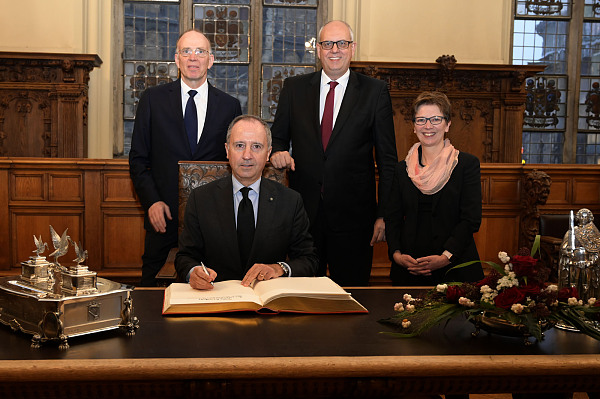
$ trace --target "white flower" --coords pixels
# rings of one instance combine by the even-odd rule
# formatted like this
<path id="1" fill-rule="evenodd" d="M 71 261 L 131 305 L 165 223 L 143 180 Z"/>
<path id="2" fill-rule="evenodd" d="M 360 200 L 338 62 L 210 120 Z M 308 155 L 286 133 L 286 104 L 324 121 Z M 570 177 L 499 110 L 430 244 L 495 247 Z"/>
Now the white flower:
<path id="1" fill-rule="evenodd" d="M 494 290 L 487 285 L 482 285 L 484 286 L 480 287 L 480 291 L 482 294 L 481 301 L 484 302 L 492 304 L 494 303 L 494 299 L 498 294 L 498 292 Z"/>
<path id="2" fill-rule="evenodd" d="M 498 254 L 498 258 L 500 259 L 502 263 L 508 263 L 510 260 L 510 258 L 506 252 L 502 251 L 501 250 Z"/>
<path id="3" fill-rule="evenodd" d="M 568 299 L 568 305 L 571 306 L 577 306 L 577 305 L 581 306 L 583 305 L 583 301 L 582 300 L 578 300 L 574 297 L 572 297 Z"/>
<path id="4" fill-rule="evenodd" d="M 448 284 L 438 284 L 436 287 L 436 291 L 442 293 L 446 292 L 448 286 L 446 285 Z"/>
<path id="5" fill-rule="evenodd" d="M 546 286 L 546 291 L 551 293 L 552 292 L 557 292 L 558 290 L 558 286 L 553 284 Z"/>
<path id="6" fill-rule="evenodd" d="M 412 296 L 409 294 L 404 294 L 403 299 L 404 301 L 408 303 L 409 302 L 412 300 Z"/>
<path id="7" fill-rule="evenodd" d="M 522 304 L 516 303 L 511 306 L 511 311 L 512 311 L 517 314 L 521 314 L 523 311 L 524 307 Z"/>
<path id="8" fill-rule="evenodd" d="M 474 302 L 470 300 L 469 299 L 464 297 L 460 297 L 458 301 L 459 304 L 468 307 L 474 307 Z"/>
<path id="9" fill-rule="evenodd" d="M 588 305 L 593 306 L 596 302 L 596 298 L 590 298 L 588 301 Z"/>
<path id="10" fill-rule="evenodd" d="M 399 302 L 394 305 L 394 310 L 398 312 L 400 312 L 404 311 L 404 307 L 403 303 Z"/>
<path id="11" fill-rule="evenodd" d="M 508 288 L 519 285 L 519 283 L 514 272 L 509 272 L 508 275 L 503 277 L 498 280 L 498 284 L 496 290 L 500 291 L 503 288 Z"/>
<path id="12" fill-rule="evenodd" d="M 407 319 L 403 319 L 402 323 L 402 327 L 404 328 L 408 328 L 411 324 L 411 322 Z"/>
<path id="13" fill-rule="evenodd" d="M 411 304 L 407 304 L 405 307 L 406 311 L 410 313 L 413 313 L 415 310 L 415 306 Z"/>

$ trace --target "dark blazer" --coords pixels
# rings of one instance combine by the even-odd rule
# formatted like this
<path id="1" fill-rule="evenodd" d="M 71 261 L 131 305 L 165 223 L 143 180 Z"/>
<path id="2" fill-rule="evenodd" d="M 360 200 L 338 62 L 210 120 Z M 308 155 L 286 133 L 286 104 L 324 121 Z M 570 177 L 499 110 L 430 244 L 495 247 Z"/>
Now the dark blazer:
<path id="1" fill-rule="evenodd" d="M 296 171 L 290 173 L 290 187 L 301 193 L 311 224 L 315 221 L 321 195 L 330 227 L 336 231 L 372 230 L 375 217 L 384 215 L 383 211 L 397 158 L 391 101 L 386 83 L 351 71 L 348 83 L 327 150 L 323 151 L 320 132 L 319 91 L 321 71 L 314 73 L 287 78 L 280 94 L 278 108 L 272 128 L 273 138 L 273 152 L 289 150 L 292 141 L 292 156 L 295 161 Z M 373 148 L 375 152 L 379 173 L 379 210 L 377 209 L 375 172 Z"/>
<path id="2" fill-rule="evenodd" d="M 138 105 L 129 157 L 130 175 L 143 208 L 146 210 L 154 203 L 162 200 L 169 206 L 173 217 L 173 225 L 177 227 L 178 189 L 178 160 L 203 160 L 226 161 L 225 149 L 226 133 L 230 122 L 241 113 L 240 101 L 209 84 L 206 118 L 200 141 L 195 153 L 191 154 L 183 119 L 180 78 L 173 82 L 149 88 L 142 94 Z M 146 229 L 151 228 L 146 217 Z"/>
<path id="3" fill-rule="evenodd" d="M 460 152 L 457 165 L 445 186 L 438 193 L 433 194 L 432 213 L 432 228 L 431 247 L 434 252 L 429 255 L 440 255 L 445 249 L 453 254 L 450 265 L 432 273 L 440 281 L 475 281 L 483 277 L 482 267 L 479 263 L 463 269 L 458 269 L 444 276 L 448 268 L 469 261 L 480 260 L 473 236 L 479 230 L 482 216 L 482 203 L 479 160 L 471 154 Z M 407 269 L 394 263 L 392 257 L 396 250 L 411 255 L 411 249 L 415 245 L 417 225 L 422 222 L 418 218 L 418 199 L 420 192 L 408 176 L 406 169 L 406 161 L 397 163 L 389 200 L 389 205 L 386 217 L 386 235 L 390 259 L 392 259 L 392 277 L 397 276 Z"/>
<path id="4" fill-rule="evenodd" d="M 318 260 L 309 231 L 309 222 L 299 194 L 281 184 L 265 178 L 261 178 L 257 221 L 254 240 L 247 265 L 242 265 L 239 254 L 234 213 L 232 178 L 227 177 L 197 188 L 192 191 L 188 200 L 184 220 L 184 228 L 179 238 L 179 251 L 176 256 L 175 265 L 179 278 L 185 280 L 190 270 L 201 262 L 217 272 L 217 281 L 234 279 L 240 281 L 254 263 L 272 264 L 281 261 L 287 262 L 292 270 L 292 276 L 315 276 Z"/>

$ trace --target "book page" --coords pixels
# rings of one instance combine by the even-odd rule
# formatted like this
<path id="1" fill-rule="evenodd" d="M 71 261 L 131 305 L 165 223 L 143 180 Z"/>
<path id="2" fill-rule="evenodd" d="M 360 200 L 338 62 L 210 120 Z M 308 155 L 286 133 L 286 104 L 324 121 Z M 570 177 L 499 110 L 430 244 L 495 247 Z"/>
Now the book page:
<path id="1" fill-rule="evenodd" d="M 254 291 L 265 304 L 270 301 L 283 296 L 292 296 L 310 298 L 318 298 L 332 300 L 347 300 L 352 296 L 327 277 L 283 277 L 259 282 L 254 285 Z"/>
<path id="2" fill-rule="evenodd" d="M 214 283 L 214 289 L 210 290 L 199 290 L 193 289 L 188 283 L 174 283 L 169 286 L 171 293 L 169 300 L 170 305 L 214 303 L 233 303 L 252 302 L 262 306 L 260 298 L 254 293 L 253 289 L 249 287 L 245 287 L 241 285 L 241 280 L 230 280 Z"/>

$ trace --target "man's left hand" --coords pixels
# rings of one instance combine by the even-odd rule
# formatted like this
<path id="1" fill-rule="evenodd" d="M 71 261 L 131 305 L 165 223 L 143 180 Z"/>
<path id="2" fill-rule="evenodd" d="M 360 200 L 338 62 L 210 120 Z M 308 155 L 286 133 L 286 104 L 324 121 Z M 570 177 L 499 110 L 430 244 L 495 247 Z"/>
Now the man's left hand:
<path id="1" fill-rule="evenodd" d="M 375 246 L 373 245 L 378 242 L 382 242 L 386 240 L 385 233 L 385 224 L 384 220 L 381 216 L 380 218 L 377 218 L 374 225 L 374 229 L 372 239 L 370 243 L 371 246 Z"/>
<path id="2" fill-rule="evenodd" d="M 279 277 L 283 275 L 283 269 L 277 264 L 254 264 L 246 274 L 242 281 L 242 286 L 249 286 L 254 280 L 263 281 Z"/>

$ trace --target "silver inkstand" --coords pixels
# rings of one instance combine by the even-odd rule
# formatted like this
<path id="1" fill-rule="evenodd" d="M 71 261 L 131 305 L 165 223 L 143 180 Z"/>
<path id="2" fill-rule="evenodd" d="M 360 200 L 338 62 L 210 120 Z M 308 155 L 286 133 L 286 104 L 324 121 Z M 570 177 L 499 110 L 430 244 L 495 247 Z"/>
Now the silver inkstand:
<path id="1" fill-rule="evenodd" d="M 41 238 L 34 237 L 36 249 L 30 259 L 21 263 L 21 276 L 0 277 L 0 322 L 9 326 L 15 331 L 21 331 L 32 335 L 32 348 L 38 348 L 47 341 L 58 342 L 60 350 L 69 348 L 68 338 L 72 337 L 120 328 L 129 336 L 133 336 L 139 325 L 138 318 L 134 317 L 131 293 L 134 287 L 97 277 L 97 273 L 82 264 L 87 258 L 87 251 L 70 239 L 66 229 L 60 237 L 50 225 L 52 240 L 55 250 L 48 256 L 54 256 L 54 262 L 49 262 L 41 255 L 48 246 Z M 68 253 L 69 243 L 73 245 L 77 256 L 75 265 L 68 268 L 59 264 L 58 258 Z"/>

